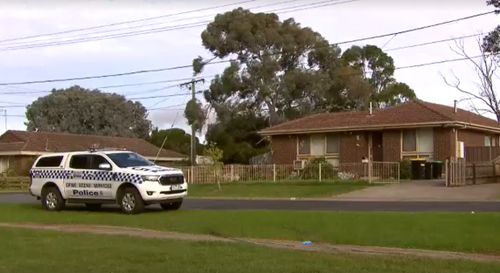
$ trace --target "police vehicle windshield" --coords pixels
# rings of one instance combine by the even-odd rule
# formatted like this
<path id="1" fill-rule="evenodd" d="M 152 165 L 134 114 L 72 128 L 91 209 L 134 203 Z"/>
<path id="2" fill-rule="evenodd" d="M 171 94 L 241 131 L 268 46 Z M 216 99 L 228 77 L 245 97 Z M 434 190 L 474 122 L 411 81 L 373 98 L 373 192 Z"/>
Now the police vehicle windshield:
<path id="1" fill-rule="evenodd" d="M 146 166 L 150 166 L 154 165 L 153 163 L 147 160 L 139 155 L 135 153 L 110 153 L 112 154 L 107 154 L 107 155 L 115 164 L 121 168 L 132 167 Z"/>

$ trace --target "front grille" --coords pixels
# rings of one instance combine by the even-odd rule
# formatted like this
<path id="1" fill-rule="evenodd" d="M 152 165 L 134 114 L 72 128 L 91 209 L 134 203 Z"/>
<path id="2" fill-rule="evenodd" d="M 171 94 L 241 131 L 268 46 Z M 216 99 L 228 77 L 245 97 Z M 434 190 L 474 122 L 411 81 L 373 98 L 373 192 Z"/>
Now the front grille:
<path id="1" fill-rule="evenodd" d="M 184 176 L 182 175 L 165 175 L 160 178 L 160 184 L 163 185 L 168 185 L 183 184 L 184 182 Z"/>

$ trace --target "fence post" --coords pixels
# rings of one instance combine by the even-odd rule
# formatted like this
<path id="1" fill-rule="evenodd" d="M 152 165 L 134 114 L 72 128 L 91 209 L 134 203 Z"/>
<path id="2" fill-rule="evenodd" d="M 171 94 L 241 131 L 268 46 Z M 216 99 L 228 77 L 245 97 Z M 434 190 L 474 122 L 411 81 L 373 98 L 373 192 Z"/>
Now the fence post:
<path id="1" fill-rule="evenodd" d="M 373 173 L 372 175 L 373 169 L 372 161 L 373 160 L 369 159 L 368 166 L 368 181 L 370 185 L 372 182 L 372 177 Z"/>
<path id="2" fill-rule="evenodd" d="M 476 165 L 474 162 L 472 165 L 472 183 L 475 184 L 476 184 Z"/>
<path id="3" fill-rule="evenodd" d="M 319 173 L 319 182 L 323 181 L 322 180 L 322 166 L 321 162 L 317 163 L 319 164 L 319 169 L 318 167 Z"/>
<path id="4" fill-rule="evenodd" d="M 400 164 L 401 163 L 397 162 L 397 182 L 400 183 Z"/>
<path id="5" fill-rule="evenodd" d="M 449 162 L 447 158 L 445 161 L 445 186 L 448 187 L 449 185 Z"/>
<path id="6" fill-rule="evenodd" d="M 498 182 L 497 181 L 496 166 L 496 162 L 493 161 L 492 163 L 493 171 L 494 183 Z"/>
<path id="7" fill-rule="evenodd" d="M 194 168 L 195 167 L 191 166 L 190 170 L 191 182 L 190 180 L 191 184 L 194 184 Z"/>
<path id="8" fill-rule="evenodd" d="M 232 163 L 230 166 L 230 179 L 232 183 L 234 180 L 234 166 Z"/>
<path id="9" fill-rule="evenodd" d="M 273 182 L 276 182 L 276 164 L 273 164 Z"/>

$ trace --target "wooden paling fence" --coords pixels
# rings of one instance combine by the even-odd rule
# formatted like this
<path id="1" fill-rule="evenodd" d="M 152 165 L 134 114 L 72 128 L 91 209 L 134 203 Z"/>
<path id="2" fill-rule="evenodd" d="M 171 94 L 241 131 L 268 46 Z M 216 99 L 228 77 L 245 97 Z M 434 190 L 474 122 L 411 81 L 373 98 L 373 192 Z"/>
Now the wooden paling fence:
<path id="1" fill-rule="evenodd" d="M 500 174 L 500 163 L 493 161 L 483 162 L 479 162 L 467 163 L 465 159 L 450 159 L 445 162 L 446 182 L 446 186 L 460 186 L 476 184 L 487 183 L 496 183 Z"/>
<path id="2" fill-rule="evenodd" d="M 266 165 L 237 165 L 203 166 L 181 167 L 182 170 L 189 184 L 203 184 L 241 182 L 268 182 L 291 181 L 302 181 L 351 180 L 365 180 L 374 183 L 396 183 L 400 181 L 400 166 L 398 162 L 372 162 L 372 164 L 364 163 L 343 163 L 336 167 L 324 164 L 309 164 L 304 168 L 298 169 L 291 165 L 272 164 Z"/>
<path id="3" fill-rule="evenodd" d="M 446 186 L 457 186 L 466 185 L 466 168 L 465 160 L 463 159 L 455 159 L 451 158 L 453 159 L 446 160 L 445 164 L 446 182 Z"/>
<path id="4" fill-rule="evenodd" d="M 480 163 L 489 162 L 494 160 L 498 157 L 500 156 L 500 146 L 468 146 L 470 147 L 465 147 L 465 159 L 467 163 Z"/>
<path id="5" fill-rule="evenodd" d="M 29 185 L 29 181 L 30 181 L 29 177 L 0 177 L 0 190 L 7 191 L 28 191 Z"/>

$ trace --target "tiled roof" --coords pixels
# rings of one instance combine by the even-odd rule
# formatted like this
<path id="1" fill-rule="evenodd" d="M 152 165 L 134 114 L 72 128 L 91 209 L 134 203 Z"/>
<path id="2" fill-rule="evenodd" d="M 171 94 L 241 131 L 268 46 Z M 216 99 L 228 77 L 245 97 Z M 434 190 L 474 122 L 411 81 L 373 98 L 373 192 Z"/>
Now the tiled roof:
<path id="1" fill-rule="evenodd" d="M 430 125 L 435 124 L 436 126 L 441 125 L 459 123 L 464 123 L 479 126 L 485 126 L 500 130 L 497 121 L 460 109 L 455 113 L 453 107 L 421 101 L 413 101 L 396 106 L 380 110 L 374 110 L 371 116 L 368 111 L 352 112 L 320 113 L 290 121 L 262 130 L 261 133 L 265 135 L 275 135 L 291 133 L 292 132 L 297 133 L 313 131 L 344 130 L 359 130 L 380 127 L 397 125 L 401 128 L 427 124 Z"/>
<path id="2" fill-rule="evenodd" d="M 159 148 L 143 139 L 133 138 L 75 134 L 46 132 L 34 132 L 10 130 L 0 136 L 0 152 L 18 152 L 22 151 L 29 152 L 62 152 L 87 150 L 94 145 L 98 145 L 99 148 L 123 148 L 140 154 L 147 157 L 155 157 L 158 152 Z M 169 150 L 163 149 L 160 153 L 159 157 L 174 158 L 185 158 L 188 156 Z"/>

